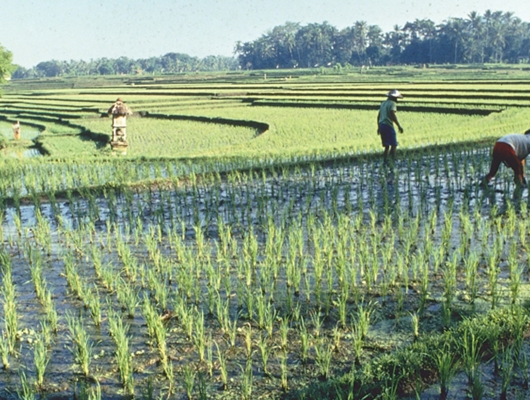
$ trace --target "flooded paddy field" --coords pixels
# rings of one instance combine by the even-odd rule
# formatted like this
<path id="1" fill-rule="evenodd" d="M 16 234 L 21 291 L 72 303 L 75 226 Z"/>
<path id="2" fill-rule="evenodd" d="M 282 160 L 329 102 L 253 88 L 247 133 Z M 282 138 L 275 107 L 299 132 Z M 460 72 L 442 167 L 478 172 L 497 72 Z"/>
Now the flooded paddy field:
<path id="1" fill-rule="evenodd" d="M 73 398 L 167 397 L 172 398 L 310 398 L 315 383 L 337 382 L 337 397 L 347 384 L 361 397 L 395 393 L 401 397 L 434 398 L 445 385 L 455 398 L 468 398 L 482 384 L 482 398 L 498 398 L 503 392 L 524 397 L 528 380 L 525 306 L 529 295 L 528 219 L 529 189 L 516 188 L 505 167 L 491 186 L 482 186 L 479 179 L 489 170 L 489 149 L 411 155 L 387 164 L 377 159 L 196 176 L 178 185 L 153 185 L 147 188 L 122 187 L 8 201 L 3 203 L 0 298 L 2 302 L 0 353 L 4 369 L 0 377 L 0 397 Z M 382 382 L 375 371 L 386 355 L 402 352 L 419 342 L 454 331 L 458 342 L 462 330 L 479 339 L 484 352 L 469 364 L 462 346 L 447 347 L 455 373 L 444 381 L 437 361 L 446 353 L 435 354 L 420 368 L 420 380 L 400 375 Z M 470 321 L 503 316 L 506 311 L 521 330 L 511 336 L 483 337 Z M 486 343 L 499 343 L 485 351 Z"/>

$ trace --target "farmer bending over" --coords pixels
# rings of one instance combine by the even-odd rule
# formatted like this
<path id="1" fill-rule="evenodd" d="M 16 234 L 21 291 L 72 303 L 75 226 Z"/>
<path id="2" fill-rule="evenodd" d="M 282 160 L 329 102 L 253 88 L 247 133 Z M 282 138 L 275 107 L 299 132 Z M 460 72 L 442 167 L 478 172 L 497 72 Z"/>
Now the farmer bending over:
<path id="1" fill-rule="evenodd" d="M 524 174 L 525 159 L 530 153 L 530 129 L 523 134 L 510 134 L 502 137 L 495 143 L 492 154 L 493 157 L 489 173 L 484 178 L 488 184 L 496 174 L 501 162 L 511 168 L 514 172 L 514 179 L 516 184 L 522 184 L 526 185 L 526 181 Z"/>
<path id="2" fill-rule="evenodd" d="M 395 158 L 395 151 L 398 144 L 394 127 L 394 122 L 397 126 L 400 133 L 403 133 L 403 129 L 399 123 L 396 116 L 398 98 L 403 98 L 403 97 L 398 90 L 392 90 L 386 94 L 388 99 L 381 104 L 377 119 L 378 126 L 377 133 L 381 136 L 382 144 L 385 149 L 383 155 L 385 160 L 387 160 L 388 154 L 393 158 Z"/>

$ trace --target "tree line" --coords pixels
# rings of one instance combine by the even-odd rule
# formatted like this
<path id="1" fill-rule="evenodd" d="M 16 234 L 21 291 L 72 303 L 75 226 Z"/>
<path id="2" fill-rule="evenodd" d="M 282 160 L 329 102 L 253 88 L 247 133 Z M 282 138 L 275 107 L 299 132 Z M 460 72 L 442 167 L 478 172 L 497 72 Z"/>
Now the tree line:
<path id="1" fill-rule="evenodd" d="M 238 68 L 237 60 L 233 57 L 219 56 L 208 56 L 204 58 L 193 57 L 189 55 L 180 53 L 169 53 L 159 57 L 153 57 L 145 59 L 134 59 L 122 57 L 116 59 L 104 58 L 87 61 L 80 60 L 62 61 L 54 60 L 41 62 L 32 68 L 27 69 L 19 66 L 12 76 L 13 79 L 70 76 L 136 74 L 167 74 L 201 71 L 212 71 L 233 70 Z"/>
<path id="2" fill-rule="evenodd" d="M 476 12 L 470 12 L 466 18 L 451 18 L 438 25 L 428 19 L 417 19 L 401 27 L 397 25 L 389 32 L 384 32 L 376 25 L 370 25 L 364 21 L 357 21 L 351 26 L 340 30 L 326 22 L 303 25 L 291 21 L 275 27 L 255 40 L 247 42 L 236 42 L 234 50 L 234 57 L 222 56 L 193 57 L 183 53 L 169 53 L 162 56 L 136 60 L 125 57 L 114 59 L 104 58 L 88 61 L 44 61 L 29 69 L 19 67 L 12 75 L 13 79 L 48 77 L 94 75 L 139 74 L 145 73 L 154 74 L 247 69 L 302 68 L 417 64 L 519 63 L 528 63 L 530 59 L 530 23 L 522 21 L 510 12 L 488 10 L 482 15 Z"/>
<path id="3" fill-rule="evenodd" d="M 530 58 L 530 23 L 522 21 L 510 12 L 494 11 L 487 10 L 483 15 L 473 11 L 465 18 L 451 18 L 438 25 L 428 19 L 417 19 L 401 27 L 397 25 L 389 32 L 384 32 L 376 25 L 370 25 L 364 21 L 357 21 L 351 26 L 340 30 L 326 22 L 305 25 L 289 22 L 274 28 L 254 41 L 237 43 L 235 51 L 241 68 L 250 69 L 295 68 L 308 68 L 332 66 L 342 66 L 424 64 L 510 63 L 528 62 Z"/>

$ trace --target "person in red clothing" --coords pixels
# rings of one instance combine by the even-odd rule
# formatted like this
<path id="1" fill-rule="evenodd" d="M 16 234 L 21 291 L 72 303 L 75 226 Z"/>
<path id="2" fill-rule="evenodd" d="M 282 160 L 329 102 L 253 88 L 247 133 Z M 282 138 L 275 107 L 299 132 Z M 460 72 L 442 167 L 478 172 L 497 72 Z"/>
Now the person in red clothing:
<path id="1" fill-rule="evenodd" d="M 530 154 L 530 129 L 523 134 L 510 134 L 502 137 L 495 143 L 492 154 L 493 157 L 489 173 L 484 178 L 488 184 L 495 176 L 501 163 L 503 163 L 514 171 L 514 179 L 516 184 L 526 185 L 526 182 L 524 170 L 526 157 Z"/>

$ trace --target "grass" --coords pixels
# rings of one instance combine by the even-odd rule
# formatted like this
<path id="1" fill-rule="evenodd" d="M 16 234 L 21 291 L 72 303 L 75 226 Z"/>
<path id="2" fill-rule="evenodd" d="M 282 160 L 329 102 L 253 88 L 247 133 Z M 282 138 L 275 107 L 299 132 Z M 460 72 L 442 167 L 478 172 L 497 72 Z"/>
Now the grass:
<path id="1" fill-rule="evenodd" d="M 412 148 L 417 145 L 451 143 L 466 140 L 491 140 L 508 132 L 525 131 L 528 117 L 524 95 L 530 83 L 517 78 L 510 80 L 500 79 L 493 70 L 485 88 L 485 79 L 473 79 L 477 71 L 462 69 L 458 82 L 441 73 L 438 81 L 422 80 L 425 72 L 410 70 L 418 76 L 412 83 L 389 80 L 387 69 L 376 69 L 369 75 L 378 76 L 379 81 L 358 82 L 336 77 L 334 82 L 323 75 L 314 80 L 302 75 L 303 81 L 289 82 L 272 80 L 251 82 L 242 81 L 236 85 L 221 80 L 203 84 L 179 79 L 153 87 L 152 81 L 134 87 L 116 86 L 109 89 L 64 89 L 36 97 L 23 96 L 24 82 L 13 83 L 21 92 L 9 92 L 1 101 L 12 111 L 26 112 L 28 120 L 42 118 L 45 111 L 50 110 L 50 118 L 42 120 L 47 132 L 39 141 L 47 154 L 57 157 L 76 157 L 109 156 L 103 138 L 110 136 L 110 121 L 106 118 L 93 118 L 100 113 L 104 113 L 119 91 L 134 111 L 156 112 L 163 108 L 163 113 L 205 117 L 220 117 L 269 123 L 270 130 L 256 138 L 256 130 L 187 121 L 174 121 L 130 118 L 129 134 L 131 138 L 127 155 L 135 157 L 176 157 L 201 156 L 276 157 L 280 154 L 311 154 L 316 152 L 337 155 L 379 151 L 379 138 L 374 132 L 373 114 L 384 97 L 389 85 L 398 85 L 407 96 L 401 104 L 403 108 L 429 104 L 466 109 L 480 109 L 495 103 L 501 111 L 484 117 L 401 111 L 401 120 L 406 131 L 400 138 L 400 148 Z M 338 95 L 352 104 L 373 104 L 370 111 L 356 110 L 304 109 L 289 107 L 251 107 L 245 102 L 272 98 L 276 101 L 306 101 L 310 98 L 325 105 L 329 98 L 335 101 Z M 102 142 L 80 135 L 79 129 L 67 125 L 69 111 L 71 121 L 89 131 L 100 133 Z M 53 117 L 54 112 L 67 113 L 60 116 Z M 91 109 L 92 117 L 84 111 Z M 431 89 L 437 84 L 436 93 Z"/>

